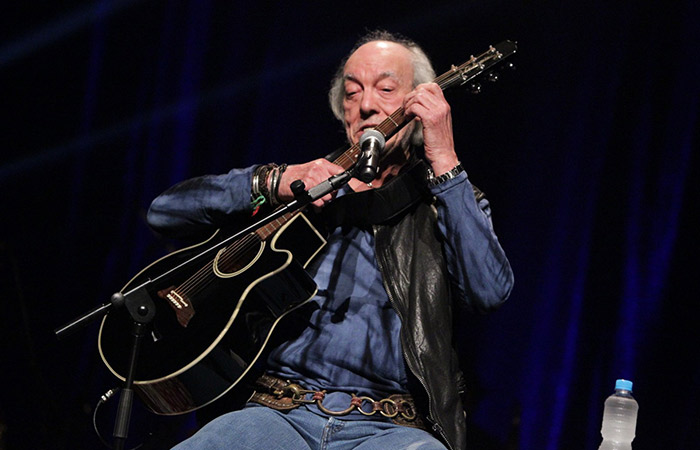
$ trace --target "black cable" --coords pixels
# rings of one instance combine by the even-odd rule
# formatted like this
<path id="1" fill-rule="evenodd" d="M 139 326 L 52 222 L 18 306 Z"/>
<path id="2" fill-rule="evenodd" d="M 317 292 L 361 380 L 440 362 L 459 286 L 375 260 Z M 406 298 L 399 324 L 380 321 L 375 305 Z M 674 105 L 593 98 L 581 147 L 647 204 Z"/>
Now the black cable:
<path id="1" fill-rule="evenodd" d="M 114 449 L 113 445 L 112 445 L 105 440 L 99 430 L 97 423 L 97 414 L 100 406 L 110 400 L 113 396 L 119 392 L 121 388 L 117 387 L 109 390 L 101 396 L 96 405 L 93 412 L 93 425 L 95 432 L 97 436 L 104 446 L 111 449 Z M 136 450 L 142 447 L 144 444 L 143 442 L 138 445 L 129 450 Z"/>

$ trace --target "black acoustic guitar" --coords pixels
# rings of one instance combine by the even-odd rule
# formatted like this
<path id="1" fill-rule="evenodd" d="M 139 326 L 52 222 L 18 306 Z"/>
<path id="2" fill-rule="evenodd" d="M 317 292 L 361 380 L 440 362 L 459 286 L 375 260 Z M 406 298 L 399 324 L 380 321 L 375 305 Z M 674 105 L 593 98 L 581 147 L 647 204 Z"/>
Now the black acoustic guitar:
<path id="1" fill-rule="evenodd" d="M 324 238 L 301 211 L 283 216 L 231 242 L 221 230 L 205 242 L 169 255 L 155 262 L 136 275 L 120 292 L 126 293 L 143 286 L 155 304 L 157 313 L 142 344 L 134 386 L 147 407 L 156 413 L 168 415 L 185 413 L 209 404 L 239 384 L 260 358 L 281 320 L 302 308 L 316 294 L 316 285 L 304 269 L 325 244 Z M 123 308 L 111 312 L 103 319 L 98 338 L 99 352 L 108 369 L 123 381 L 129 365 L 131 317 Z M 455 66 L 434 80 L 443 89 L 470 82 L 516 52 L 516 43 L 505 41 L 459 66 Z M 375 128 L 388 139 L 412 119 L 400 108 Z M 355 143 L 332 162 L 350 170 L 360 157 L 360 148 Z"/>

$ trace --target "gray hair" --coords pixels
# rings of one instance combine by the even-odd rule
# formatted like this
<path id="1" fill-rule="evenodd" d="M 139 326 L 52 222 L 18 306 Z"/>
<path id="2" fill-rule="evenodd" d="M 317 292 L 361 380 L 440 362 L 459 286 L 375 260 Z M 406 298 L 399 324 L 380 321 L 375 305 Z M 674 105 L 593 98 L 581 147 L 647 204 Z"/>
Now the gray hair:
<path id="1" fill-rule="evenodd" d="M 377 30 L 368 33 L 359 39 L 355 44 L 352 49 L 341 62 L 331 82 L 331 87 L 328 94 L 329 101 L 331 109 L 335 117 L 342 122 L 344 122 L 344 110 L 343 106 L 344 94 L 344 69 L 347 62 L 351 55 L 360 47 L 370 42 L 379 41 L 386 41 L 399 44 L 406 48 L 412 54 L 413 78 L 413 88 L 420 84 L 432 82 L 436 76 L 431 62 L 426 54 L 417 43 L 401 35 L 383 30 Z M 411 140 L 414 145 L 422 145 L 422 127 L 418 124 L 411 133 Z"/>

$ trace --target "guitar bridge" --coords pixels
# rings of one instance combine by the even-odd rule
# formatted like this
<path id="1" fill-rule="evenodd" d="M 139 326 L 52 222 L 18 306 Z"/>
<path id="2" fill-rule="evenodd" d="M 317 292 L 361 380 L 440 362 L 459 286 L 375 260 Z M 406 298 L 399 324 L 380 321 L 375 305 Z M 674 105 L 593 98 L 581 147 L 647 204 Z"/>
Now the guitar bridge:
<path id="1" fill-rule="evenodd" d="M 158 291 L 158 296 L 166 301 L 175 312 L 178 323 L 185 328 L 193 316 L 195 312 L 190 300 L 186 295 L 179 292 L 177 290 L 173 285 L 169 288 Z"/>

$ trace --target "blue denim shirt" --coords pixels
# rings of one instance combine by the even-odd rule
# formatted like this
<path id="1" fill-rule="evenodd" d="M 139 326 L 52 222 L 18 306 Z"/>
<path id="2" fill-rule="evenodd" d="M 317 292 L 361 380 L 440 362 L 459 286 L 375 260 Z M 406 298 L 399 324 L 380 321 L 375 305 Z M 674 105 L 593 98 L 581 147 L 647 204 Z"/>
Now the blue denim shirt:
<path id="1" fill-rule="evenodd" d="M 269 355 L 268 364 L 272 372 L 283 379 L 295 380 L 307 388 L 317 390 L 325 389 L 329 392 L 323 401 L 325 407 L 334 411 L 345 410 L 350 404 L 350 393 L 368 396 L 378 400 L 392 393 L 405 392 L 407 382 L 399 335 L 401 323 L 398 316 L 391 306 L 374 256 L 374 237 L 371 231 L 356 228 L 346 229 L 338 226 L 330 235 L 323 251 L 307 269 L 318 285 L 318 293 L 312 300 L 320 306 L 312 314 L 309 325 L 297 339 L 283 344 Z M 346 194 L 350 189 L 346 187 L 338 195 Z M 315 405 L 309 408 L 320 413 Z"/>
<path id="2" fill-rule="evenodd" d="M 313 300 L 320 306 L 312 315 L 308 328 L 296 339 L 285 343 L 272 351 L 268 359 L 268 366 L 272 372 L 283 378 L 296 381 L 309 388 L 338 392 L 325 397 L 323 404 L 332 411 L 349 407 L 349 392 L 369 396 L 378 400 L 387 394 L 406 391 L 407 379 L 399 336 L 400 320 L 390 304 L 375 258 L 374 237 L 371 231 L 338 227 L 329 236 L 327 245 L 308 268 L 319 289 Z M 487 310 L 497 306 L 507 298 L 513 283 L 512 271 L 492 229 L 488 202 L 483 198 L 477 205 L 467 176 L 465 172 L 431 189 L 437 200 L 438 225 L 444 240 L 443 248 L 453 287 L 469 307 L 478 310 Z M 235 169 L 224 175 L 201 177 L 181 183 L 154 200 L 148 214 L 148 222 L 155 229 L 171 236 L 180 236 L 218 226 L 233 214 L 250 210 L 250 184 L 254 166 L 246 169 Z M 346 186 L 338 195 L 346 194 L 351 190 Z M 356 413 L 356 418 L 366 417 Z"/>

